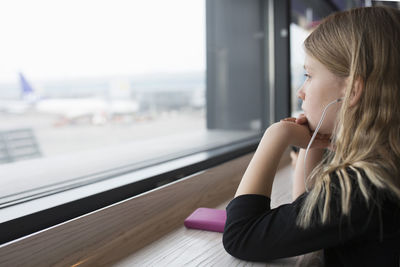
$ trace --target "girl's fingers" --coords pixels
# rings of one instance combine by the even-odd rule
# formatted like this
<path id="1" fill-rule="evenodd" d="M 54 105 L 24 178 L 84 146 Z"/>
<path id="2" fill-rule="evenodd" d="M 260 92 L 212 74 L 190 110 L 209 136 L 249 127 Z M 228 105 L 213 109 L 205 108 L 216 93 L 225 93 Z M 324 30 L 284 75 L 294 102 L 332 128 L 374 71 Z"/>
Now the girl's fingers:
<path id="1" fill-rule="evenodd" d="M 298 118 L 292 117 L 282 119 L 281 121 L 285 121 L 292 122 L 299 124 L 306 124 L 307 122 L 307 118 L 303 115 L 305 114 L 300 114 Z"/>
<path id="2" fill-rule="evenodd" d="M 331 135 L 329 134 L 316 134 L 318 135 L 314 138 L 323 139 L 330 139 L 331 137 Z"/>
<path id="3" fill-rule="evenodd" d="M 310 138 L 313 134 L 313 132 L 309 130 L 307 117 L 304 116 L 304 114 L 300 114 L 298 118 L 290 117 L 282 119 L 281 121 L 295 123 L 297 126 L 294 125 L 289 127 L 295 127 L 292 129 L 303 129 L 301 134 L 305 134 L 309 133 Z M 330 146 L 330 141 L 331 135 L 329 134 L 322 134 L 318 133 L 311 147 L 314 148 L 326 148 Z"/>
<path id="4" fill-rule="evenodd" d="M 322 140 L 330 140 L 331 138 L 331 134 L 323 134 L 317 133 L 316 137 L 315 138 L 315 139 Z M 314 133 L 314 131 L 311 131 L 310 134 L 311 137 Z"/>
<path id="5" fill-rule="evenodd" d="M 290 117 L 289 118 L 285 118 L 280 121 L 282 121 L 295 122 L 296 120 L 296 118 Z"/>
<path id="6" fill-rule="evenodd" d="M 300 114 L 298 118 L 297 117 L 295 122 L 299 124 L 303 124 L 307 123 L 307 119 L 304 114 Z"/>
<path id="7" fill-rule="evenodd" d="M 327 134 L 317 134 L 316 137 L 316 139 L 323 140 L 329 140 L 331 139 L 331 135 Z"/>

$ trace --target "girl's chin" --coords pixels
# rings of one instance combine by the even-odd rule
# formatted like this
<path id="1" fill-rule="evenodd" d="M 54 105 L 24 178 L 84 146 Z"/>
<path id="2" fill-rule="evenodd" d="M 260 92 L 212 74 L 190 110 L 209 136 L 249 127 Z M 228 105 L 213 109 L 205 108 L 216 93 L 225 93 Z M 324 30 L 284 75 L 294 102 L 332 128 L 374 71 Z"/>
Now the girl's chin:
<path id="1" fill-rule="evenodd" d="M 315 131 L 318 124 L 318 122 L 313 122 L 313 120 L 310 120 L 304 112 L 304 116 L 307 118 L 308 124 L 308 128 L 311 129 L 309 130 L 313 132 Z M 328 134 L 328 130 L 327 132 L 325 128 L 324 130 L 324 125 L 321 125 L 323 126 L 319 129 L 318 133 L 321 134 Z"/>
<path id="2" fill-rule="evenodd" d="M 316 130 L 317 126 L 317 124 L 309 123 L 309 129 L 313 132 Z M 326 132 L 324 128 L 323 130 L 322 126 L 318 131 L 319 134 L 327 134 L 324 132 Z"/>
<path id="3" fill-rule="evenodd" d="M 318 131 L 318 134 L 323 135 L 332 134 L 328 132 L 330 131 L 326 131 L 326 129 L 323 129 L 321 127 Z M 315 132 L 316 128 L 317 127 L 313 127 L 311 128 L 310 126 L 310 130 L 313 132 Z"/>

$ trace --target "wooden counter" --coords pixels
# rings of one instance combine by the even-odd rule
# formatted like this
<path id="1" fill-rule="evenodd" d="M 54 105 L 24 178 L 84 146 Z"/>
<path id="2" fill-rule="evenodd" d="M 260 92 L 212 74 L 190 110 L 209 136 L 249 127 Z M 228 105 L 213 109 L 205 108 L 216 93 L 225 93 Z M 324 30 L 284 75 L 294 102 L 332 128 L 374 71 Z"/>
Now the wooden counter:
<path id="1" fill-rule="evenodd" d="M 188 229 L 182 225 L 180 228 L 175 230 L 158 240 L 117 263 L 113 265 L 119 267 L 142 266 L 277 266 L 286 267 L 299 266 L 323 266 L 322 252 L 315 253 L 294 257 L 271 261 L 267 263 L 258 263 L 242 261 L 231 256 L 224 250 L 222 243 L 222 233 L 198 230 L 192 229 Z M 292 171 L 291 166 L 288 165 L 280 170 L 274 182 L 271 199 L 271 206 L 274 207 L 291 202 Z M 224 209 L 230 201 L 213 208 Z"/>
<path id="2" fill-rule="evenodd" d="M 233 197 L 240 181 L 253 155 L 251 153 L 161 187 L 60 224 L 0 246 L 0 266 L 213 266 L 321 266 L 321 258 L 310 254 L 303 256 L 262 263 L 252 263 L 238 260 L 226 253 L 222 244 L 222 233 L 186 229 L 183 225 L 184 219 L 199 207 L 224 208 Z M 292 173 L 288 151 L 283 158 L 273 185 L 271 200 L 272 207 L 291 202 Z"/>

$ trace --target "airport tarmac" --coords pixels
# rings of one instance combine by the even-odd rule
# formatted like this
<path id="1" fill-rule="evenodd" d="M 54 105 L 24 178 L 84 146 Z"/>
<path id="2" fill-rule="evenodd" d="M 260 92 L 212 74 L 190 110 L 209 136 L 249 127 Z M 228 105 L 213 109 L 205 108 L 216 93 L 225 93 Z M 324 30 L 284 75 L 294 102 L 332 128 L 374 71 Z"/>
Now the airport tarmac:
<path id="1" fill-rule="evenodd" d="M 12 202 L 16 198 L 21 199 L 21 196 L 29 197 L 32 193 L 39 194 L 47 190 L 52 190 L 59 186 L 71 186 L 78 181 L 98 179 L 108 174 L 111 170 L 118 172 L 118 168 L 130 168 L 142 163 L 146 164 L 159 158 L 174 156 L 195 151 L 202 151 L 218 146 L 229 144 L 255 134 L 254 131 L 207 130 L 204 111 L 187 110 L 181 113 L 173 112 L 160 114 L 159 116 L 136 118 L 129 121 L 114 122 L 102 125 L 82 124 L 75 124 L 57 125 L 57 118 L 35 114 L 27 114 L 22 116 L 0 114 L 1 125 L 0 130 L 7 130 L 19 128 L 32 128 L 38 141 L 43 157 L 3 164 L 0 164 L 0 209 L 2 203 Z"/>
<path id="2" fill-rule="evenodd" d="M 0 131 L 27 128 L 33 129 L 36 138 L 43 157 L 52 156 L 74 152 L 88 150 L 121 144 L 128 142 L 144 140 L 164 136 L 202 130 L 206 128 L 205 114 L 204 110 L 187 110 L 183 112 L 172 111 L 156 114 L 122 118 L 118 121 L 113 121 L 103 124 L 95 125 L 88 121 L 83 120 L 68 124 L 62 123 L 61 119 L 55 115 L 39 114 L 35 113 L 17 114 L 0 114 Z"/>

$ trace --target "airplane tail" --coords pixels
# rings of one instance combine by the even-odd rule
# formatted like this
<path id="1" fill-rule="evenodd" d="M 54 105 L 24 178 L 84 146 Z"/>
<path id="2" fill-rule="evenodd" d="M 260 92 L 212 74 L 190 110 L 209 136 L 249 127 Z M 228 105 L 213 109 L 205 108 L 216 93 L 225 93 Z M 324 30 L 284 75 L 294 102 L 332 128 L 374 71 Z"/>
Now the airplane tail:
<path id="1" fill-rule="evenodd" d="M 21 72 L 19 74 L 21 88 L 21 92 L 23 96 L 26 95 L 33 94 L 34 92 L 33 88 L 29 83 Z"/>
<path id="2" fill-rule="evenodd" d="M 35 94 L 35 92 L 33 88 L 22 73 L 23 72 L 19 72 L 19 76 L 21 92 L 21 99 L 30 103 L 33 103 L 37 101 L 38 99 L 38 98 Z"/>

